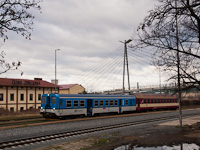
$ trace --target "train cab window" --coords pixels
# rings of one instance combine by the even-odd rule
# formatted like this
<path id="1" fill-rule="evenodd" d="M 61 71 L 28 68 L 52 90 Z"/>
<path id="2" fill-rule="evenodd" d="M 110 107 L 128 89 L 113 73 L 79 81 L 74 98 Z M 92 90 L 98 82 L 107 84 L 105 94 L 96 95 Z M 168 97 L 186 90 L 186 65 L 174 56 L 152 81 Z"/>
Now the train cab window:
<path id="1" fill-rule="evenodd" d="M 81 100 L 80 103 L 80 107 L 85 107 L 85 101 Z"/>
<path id="2" fill-rule="evenodd" d="M 72 106 L 72 101 L 71 100 L 67 100 L 66 102 L 66 106 L 67 108 L 71 108 Z"/>
<path id="3" fill-rule="evenodd" d="M 97 107 L 99 106 L 99 101 L 97 100 L 94 101 L 94 106 Z"/>
<path id="4" fill-rule="evenodd" d="M 108 106 L 108 100 L 105 100 L 105 106 Z"/>
<path id="5" fill-rule="evenodd" d="M 125 100 L 125 105 L 128 106 L 128 100 Z"/>
<path id="6" fill-rule="evenodd" d="M 103 107 L 104 105 L 104 101 L 102 100 L 100 100 L 100 107 Z"/>
<path id="7" fill-rule="evenodd" d="M 113 106 L 113 100 L 110 100 L 110 106 Z"/>
<path id="8" fill-rule="evenodd" d="M 52 104 L 55 104 L 56 102 L 56 97 L 52 97 Z"/>
<path id="9" fill-rule="evenodd" d="M 74 100 L 73 103 L 73 107 L 78 107 L 78 100 Z"/>
<path id="10" fill-rule="evenodd" d="M 42 97 L 42 104 L 45 104 L 46 102 L 46 98 L 48 97 Z"/>
<path id="11" fill-rule="evenodd" d="M 118 100 L 113 101 L 116 103 L 113 105 L 118 106 Z"/>

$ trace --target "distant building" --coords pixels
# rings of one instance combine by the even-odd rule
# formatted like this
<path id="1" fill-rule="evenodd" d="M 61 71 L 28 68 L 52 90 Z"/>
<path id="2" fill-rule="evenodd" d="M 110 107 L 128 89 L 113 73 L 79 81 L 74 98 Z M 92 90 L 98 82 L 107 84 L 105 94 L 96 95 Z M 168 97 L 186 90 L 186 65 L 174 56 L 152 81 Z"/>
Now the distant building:
<path id="1" fill-rule="evenodd" d="M 46 81 L 42 80 L 42 78 L 36 78 L 33 80 L 20 79 L 16 79 L 0 78 L 0 109 L 2 108 L 9 111 L 13 111 L 17 112 L 28 109 L 36 109 L 40 108 L 41 102 L 41 98 L 42 94 L 51 93 L 55 93 L 55 84 L 50 83 Z M 56 90 L 56 92 L 59 92 L 59 88 L 57 85 Z"/>
<path id="2" fill-rule="evenodd" d="M 85 89 L 84 87 L 78 84 L 67 84 L 63 85 L 59 85 L 59 94 L 77 94 L 84 93 Z"/>

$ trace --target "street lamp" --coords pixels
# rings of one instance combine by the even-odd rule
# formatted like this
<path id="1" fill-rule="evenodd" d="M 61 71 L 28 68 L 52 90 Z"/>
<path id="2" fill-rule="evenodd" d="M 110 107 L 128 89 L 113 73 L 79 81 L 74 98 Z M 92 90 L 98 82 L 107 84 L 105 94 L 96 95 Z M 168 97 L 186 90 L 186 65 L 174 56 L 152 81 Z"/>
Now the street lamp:
<path id="1" fill-rule="evenodd" d="M 127 65 L 127 69 L 128 83 L 128 88 L 130 92 L 130 83 L 129 76 L 128 61 L 127 48 L 127 44 L 131 42 L 133 40 L 130 39 L 126 41 L 126 39 L 124 42 L 120 41 L 122 43 L 124 43 L 124 57 L 123 72 L 123 84 L 122 91 L 123 89 L 122 94 L 126 93 L 125 92 L 124 82 L 125 78 L 125 64 Z M 126 60 L 126 63 L 125 62 Z"/>
<path id="2" fill-rule="evenodd" d="M 55 95 L 56 93 L 56 84 L 57 86 L 56 79 L 56 52 L 60 50 L 61 49 L 56 49 L 55 52 Z"/>

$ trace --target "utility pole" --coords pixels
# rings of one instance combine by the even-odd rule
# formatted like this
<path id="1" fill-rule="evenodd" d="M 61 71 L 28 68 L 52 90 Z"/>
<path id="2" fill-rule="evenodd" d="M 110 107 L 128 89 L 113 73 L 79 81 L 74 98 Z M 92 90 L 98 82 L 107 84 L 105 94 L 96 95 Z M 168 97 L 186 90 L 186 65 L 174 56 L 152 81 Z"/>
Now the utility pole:
<path id="1" fill-rule="evenodd" d="M 176 17 L 175 15 L 176 19 L 176 42 L 177 46 L 176 44 L 177 48 L 177 68 L 178 84 L 178 92 L 179 108 L 179 114 L 180 128 L 182 128 L 182 114 L 181 99 L 181 91 L 180 76 L 180 57 L 178 49 L 179 51 L 179 44 L 178 29 L 178 17 L 177 4 L 177 0 L 175 1 L 176 13 Z"/>
<path id="2" fill-rule="evenodd" d="M 57 86 L 56 77 L 56 52 L 61 49 L 56 49 L 55 52 L 55 95 L 56 93 L 56 84 Z"/>
<path id="3" fill-rule="evenodd" d="M 127 47 L 127 43 L 129 43 L 133 40 L 130 39 L 126 41 L 126 39 L 124 42 L 120 41 L 122 43 L 124 43 L 124 56 L 123 71 L 123 82 L 122 93 L 124 96 L 125 90 L 125 84 L 124 86 L 125 80 L 125 66 L 127 66 L 127 70 L 128 82 L 128 90 L 130 90 L 130 86 L 129 71 L 128 62 Z"/>

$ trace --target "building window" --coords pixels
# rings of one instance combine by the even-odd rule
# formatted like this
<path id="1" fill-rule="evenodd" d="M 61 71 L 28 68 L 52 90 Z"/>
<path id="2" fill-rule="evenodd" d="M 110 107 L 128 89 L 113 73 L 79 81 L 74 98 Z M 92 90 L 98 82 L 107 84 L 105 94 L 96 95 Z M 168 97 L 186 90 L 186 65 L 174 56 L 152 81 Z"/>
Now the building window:
<path id="1" fill-rule="evenodd" d="M 14 101 L 14 94 L 12 94 L 14 93 L 10 94 L 10 101 Z"/>
<path id="2" fill-rule="evenodd" d="M 3 93 L 0 93 L 0 101 L 3 101 Z"/>
<path id="3" fill-rule="evenodd" d="M 41 100 L 41 94 L 38 94 L 38 100 Z"/>
<path id="4" fill-rule="evenodd" d="M 20 94 L 20 100 L 23 101 L 24 101 L 24 94 Z"/>
<path id="5" fill-rule="evenodd" d="M 10 111 L 13 112 L 14 112 L 14 107 L 10 107 Z"/>
<path id="6" fill-rule="evenodd" d="M 30 94 L 30 101 L 34 100 L 33 99 L 33 94 Z"/>
<path id="7" fill-rule="evenodd" d="M 24 109 L 24 107 L 20 107 L 20 111 L 23 111 Z"/>

